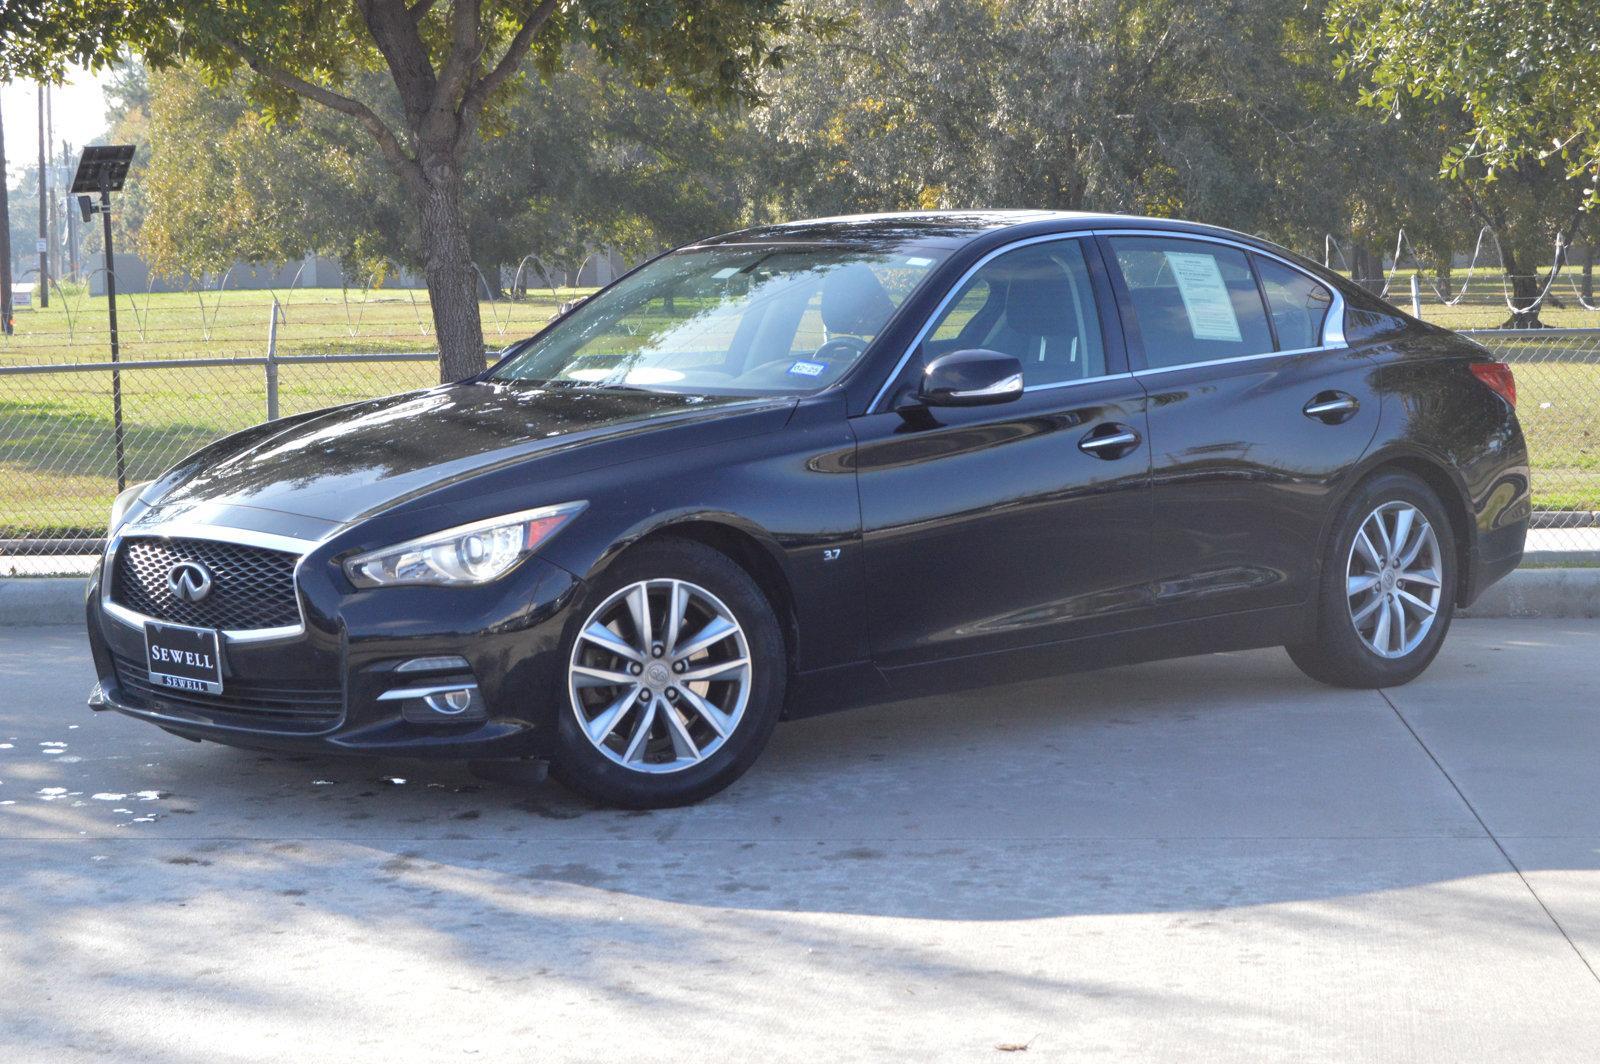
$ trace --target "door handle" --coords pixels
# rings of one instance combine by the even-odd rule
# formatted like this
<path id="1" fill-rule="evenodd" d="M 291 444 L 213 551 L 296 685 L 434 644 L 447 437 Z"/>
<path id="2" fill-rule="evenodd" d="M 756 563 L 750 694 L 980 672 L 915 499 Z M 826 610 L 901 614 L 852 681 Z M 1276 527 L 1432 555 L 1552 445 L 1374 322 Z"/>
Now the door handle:
<path id="1" fill-rule="evenodd" d="M 1325 391 L 1313 397 L 1302 409 L 1305 416 L 1331 424 L 1337 424 L 1347 420 L 1354 415 L 1359 408 L 1359 402 L 1354 396 L 1338 391 Z"/>
<path id="2" fill-rule="evenodd" d="M 1098 458 L 1109 460 L 1119 458 L 1127 454 L 1140 443 L 1141 438 L 1137 432 L 1125 425 L 1110 423 L 1101 426 L 1081 439 L 1078 445 L 1081 450 Z"/>

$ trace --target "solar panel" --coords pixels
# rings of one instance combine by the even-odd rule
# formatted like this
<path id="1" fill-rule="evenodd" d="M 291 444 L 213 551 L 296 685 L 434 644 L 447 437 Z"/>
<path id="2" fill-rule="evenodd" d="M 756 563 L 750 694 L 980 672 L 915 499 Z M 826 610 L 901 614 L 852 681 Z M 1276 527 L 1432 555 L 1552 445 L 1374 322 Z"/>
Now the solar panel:
<path id="1" fill-rule="evenodd" d="M 123 187 L 135 150 L 135 145 L 102 145 L 84 147 L 69 194 L 83 194 L 120 191 Z"/>

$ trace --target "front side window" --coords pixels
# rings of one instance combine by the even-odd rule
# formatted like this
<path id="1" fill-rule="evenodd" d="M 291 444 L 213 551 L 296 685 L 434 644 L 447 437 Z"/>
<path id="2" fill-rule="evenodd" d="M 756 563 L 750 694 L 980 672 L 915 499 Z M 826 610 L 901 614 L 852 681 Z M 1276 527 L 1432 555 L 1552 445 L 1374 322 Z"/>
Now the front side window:
<path id="1" fill-rule="evenodd" d="M 1033 244 L 1002 254 L 981 267 L 965 282 L 934 323 L 923 346 L 924 362 L 953 350 L 984 348 L 1016 356 L 1022 364 L 1025 387 L 1103 376 L 1106 372 L 1104 343 L 1081 240 L 1071 239 Z"/>
<path id="2" fill-rule="evenodd" d="M 1117 263 L 1128 289 L 1149 369 L 1273 352 L 1273 338 L 1251 267 L 1243 251 L 1207 242 L 1167 238 L 1117 237 L 1111 239 Z"/>
<path id="3" fill-rule="evenodd" d="M 1332 302 L 1331 291 L 1305 274 L 1272 259 L 1256 255 L 1255 260 L 1281 350 L 1304 350 L 1321 346 L 1325 320 Z"/>
<path id="4" fill-rule="evenodd" d="M 639 389 L 691 394 L 763 395 L 813 392 L 834 383 L 854 365 L 903 301 L 946 252 L 905 246 L 864 249 L 858 246 L 756 244 L 692 249 L 660 258 L 598 294 L 529 347 L 492 370 L 491 379 L 534 382 L 553 387 Z"/>

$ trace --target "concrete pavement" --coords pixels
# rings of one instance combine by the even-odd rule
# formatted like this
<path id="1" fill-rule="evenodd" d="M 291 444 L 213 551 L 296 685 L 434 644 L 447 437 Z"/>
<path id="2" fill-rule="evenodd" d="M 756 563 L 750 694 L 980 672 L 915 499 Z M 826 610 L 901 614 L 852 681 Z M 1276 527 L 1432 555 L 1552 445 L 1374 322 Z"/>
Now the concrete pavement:
<path id="1" fill-rule="evenodd" d="M 81 708 L 92 674 L 74 628 L 0 629 L 0 1004 L 0 1060 L 675 1061 L 1280 1060 L 1358 1062 L 1593 1059 L 1600 1044 L 1600 621 L 1459 621 L 1427 676 L 1386 693 L 1333 691 L 1305 681 L 1279 651 L 1216 655 L 937 698 L 784 725 L 760 765 L 730 791 L 697 808 L 644 814 L 596 810 L 558 789 L 482 785 L 455 768 L 270 756 L 188 743 L 134 721 Z"/>

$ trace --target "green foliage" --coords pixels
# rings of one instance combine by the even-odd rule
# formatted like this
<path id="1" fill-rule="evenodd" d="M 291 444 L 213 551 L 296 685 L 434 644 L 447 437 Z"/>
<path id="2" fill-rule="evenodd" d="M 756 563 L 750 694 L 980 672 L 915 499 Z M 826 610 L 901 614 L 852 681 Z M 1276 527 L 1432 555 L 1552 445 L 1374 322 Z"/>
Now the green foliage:
<path id="1" fill-rule="evenodd" d="M 1600 205 L 1600 5 L 1591 0 L 1335 0 L 1328 12 L 1329 32 L 1346 50 L 1339 60 L 1344 71 L 1367 80 L 1363 101 L 1398 116 L 1429 106 L 1447 105 L 1459 109 L 1465 119 L 1461 133 L 1442 155 L 1446 172 L 1459 179 L 1480 173 L 1488 180 L 1550 160 L 1561 160 L 1570 178 L 1587 179 L 1583 192 L 1590 206 Z"/>
<path id="2" fill-rule="evenodd" d="M 1317 7 L 1298 0 L 1253 0 L 1197 5 L 1178 0 L 993 0 L 979 5 L 956 0 L 822 0 L 812 9 L 853 21 L 838 42 L 810 52 L 765 83 L 770 102 L 760 120 L 788 159 L 786 205 L 796 212 L 898 208 L 1025 206 L 1183 215 L 1307 242 L 1347 229 L 1380 174 L 1430 180 L 1429 170 L 1395 149 L 1377 117 L 1362 112 L 1336 79 Z"/>
<path id="3" fill-rule="evenodd" d="M 737 223 L 737 192 L 727 184 L 743 146 L 741 123 L 732 115 L 689 105 L 678 95 L 644 89 L 586 49 L 575 48 L 563 67 L 540 80 L 535 90 L 513 95 L 498 117 L 497 138 L 471 143 L 464 157 L 464 204 L 473 258 L 486 272 L 534 253 L 551 266 L 574 268 L 595 245 L 613 246 L 634 257 Z M 162 273 L 220 271 L 233 261 L 283 262 L 314 252 L 339 259 L 356 276 L 378 277 L 392 264 L 421 269 L 415 214 L 369 139 L 353 135 L 347 119 L 319 107 L 276 122 L 259 109 L 241 78 L 213 86 L 188 67 L 153 73 L 150 116 L 155 141 L 144 185 L 153 208 L 137 234 L 139 250 Z M 369 72 L 354 81 L 357 90 L 375 94 L 383 75 Z"/>

